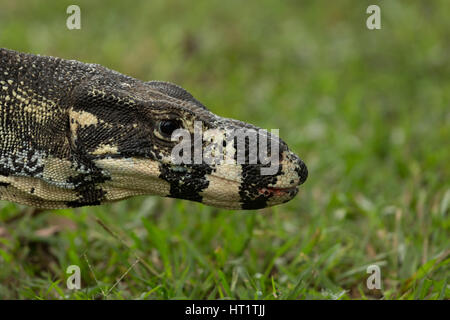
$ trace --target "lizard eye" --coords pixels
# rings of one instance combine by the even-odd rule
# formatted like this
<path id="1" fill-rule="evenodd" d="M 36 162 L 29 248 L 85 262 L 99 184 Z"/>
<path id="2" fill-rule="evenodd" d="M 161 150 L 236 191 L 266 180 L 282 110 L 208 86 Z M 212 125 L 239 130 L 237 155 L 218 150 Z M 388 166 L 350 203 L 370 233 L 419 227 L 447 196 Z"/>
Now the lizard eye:
<path id="1" fill-rule="evenodd" d="M 161 120 L 157 125 L 157 130 L 162 139 L 170 139 L 171 137 L 173 132 L 177 129 L 181 128 L 181 122 L 177 120 L 169 119 L 165 120 Z"/>

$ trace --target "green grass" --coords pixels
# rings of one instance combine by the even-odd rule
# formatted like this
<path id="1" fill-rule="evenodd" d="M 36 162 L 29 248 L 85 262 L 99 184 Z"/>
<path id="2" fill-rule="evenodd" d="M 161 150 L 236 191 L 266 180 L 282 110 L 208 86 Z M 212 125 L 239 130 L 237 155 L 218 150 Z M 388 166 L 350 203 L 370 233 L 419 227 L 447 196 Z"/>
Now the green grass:
<path id="1" fill-rule="evenodd" d="M 51 5 L 35 1 L 2 1 L 0 13 L 0 45 L 7 48 L 98 63 L 144 80 L 154 79 L 172 81 L 186 88 L 215 113 L 253 123 L 264 128 L 280 128 L 280 135 L 307 163 L 310 175 L 297 197 L 285 205 L 250 212 L 221 210 L 191 202 L 153 197 L 142 197 L 109 205 L 71 210 L 47 211 L 32 218 L 29 210 L 22 219 L 6 222 L 26 207 L 0 201 L 0 299 L 97 299 L 110 290 L 107 299 L 431 299 L 449 299 L 450 251 L 450 65 L 447 60 L 450 49 L 450 1 L 375 1 L 381 6 L 382 30 L 370 31 L 365 28 L 366 9 L 373 1 L 244 1 L 110 1 L 106 2 L 78 1 L 82 12 L 82 30 L 70 31 L 65 28 L 66 7 L 74 1 L 56 1 Z M 73 263 L 81 267 L 82 290 L 71 291 L 66 288 L 66 268 Z M 377 263 L 381 268 L 382 290 L 371 290 L 366 287 L 366 267 Z M 115 235 L 100 225 L 96 219 L 100 219 Z"/>

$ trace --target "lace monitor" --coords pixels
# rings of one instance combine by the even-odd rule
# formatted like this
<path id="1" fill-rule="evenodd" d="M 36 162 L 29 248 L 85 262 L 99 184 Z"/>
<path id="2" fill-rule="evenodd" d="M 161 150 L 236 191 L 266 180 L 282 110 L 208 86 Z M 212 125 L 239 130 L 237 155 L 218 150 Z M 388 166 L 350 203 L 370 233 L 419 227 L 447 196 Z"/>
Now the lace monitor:
<path id="1" fill-rule="evenodd" d="M 307 169 L 302 160 L 290 150 L 282 140 L 266 131 L 243 122 L 215 115 L 183 88 L 167 82 L 155 81 L 144 82 L 95 64 L 88 64 L 72 60 L 21 53 L 7 49 L 0 49 L 0 199 L 47 209 L 97 205 L 138 195 L 156 195 L 191 200 L 217 207 L 233 209 L 258 209 L 287 202 L 297 194 L 298 188 L 307 178 Z M 278 148 L 275 153 L 268 152 L 267 156 L 275 159 L 276 170 L 271 174 L 261 175 L 261 169 L 269 166 L 266 161 L 250 161 L 250 138 L 244 138 L 244 162 L 230 161 L 173 163 L 172 150 L 181 139 L 174 139 L 172 132 L 181 128 L 194 136 L 196 123 L 200 123 L 203 135 L 199 143 L 195 136 L 191 143 L 191 155 L 184 149 L 188 159 L 195 154 L 195 142 L 203 151 L 208 148 L 215 154 L 227 154 L 236 161 L 239 147 L 237 138 L 228 139 L 228 133 L 236 129 L 258 129 L 257 140 L 276 144 Z"/>

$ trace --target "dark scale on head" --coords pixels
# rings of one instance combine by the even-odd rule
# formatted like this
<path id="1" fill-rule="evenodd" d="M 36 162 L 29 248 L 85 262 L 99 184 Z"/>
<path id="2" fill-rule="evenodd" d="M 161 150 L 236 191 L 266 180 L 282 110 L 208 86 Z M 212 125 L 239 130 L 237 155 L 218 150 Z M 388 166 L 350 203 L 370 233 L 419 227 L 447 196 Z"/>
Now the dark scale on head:
<path id="1" fill-rule="evenodd" d="M 201 202 L 202 200 L 200 193 L 208 187 L 209 183 L 205 175 L 212 173 L 211 167 L 206 165 L 192 165 L 186 166 L 187 170 L 187 173 L 183 172 L 181 175 L 179 170 L 174 169 L 171 165 L 161 164 L 160 167 L 161 173 L 158 177 L 166 181 L 170 184 L 170 192 L 169 197 L 177 198 Z"/>
<path id="2" fill-rule="evenodd" d="M 267 206 L 267 202 L 273 195 L 261 194 L 260 189 L 265 187 L 270 184 L 275 184 L 277 180 L 277 175 L 272 175 L 260 176 L 261 165 L 255 165 L 244 164 L 242 167 L 242 182 L 239 191 L 240 196 L 242 204 L 242 209 L 258 209 L 263 208 Z M 259 177 L 259 179 L 255 179 L 255 177 Z"/>
<path id="3" fill-rule="evenodd" d="M 78 207 L 86 205 L 96 205 L 101 203 L 106 193 L 98 186 L 106 181 L 111 180 L 111 177 L 107 176 L 88 159 L 84 158 L 80 158 L 76 161 L 79 163 L 84 165 L 82 166 L 88 171 L 84 173 L 80 173 L 77 175 L 72 177 L 68 177 L 67 182 L 68 184 L 73 185 L 78 196 L 78 200 L 67 202 L 67 206 L 72 207 Z"/>

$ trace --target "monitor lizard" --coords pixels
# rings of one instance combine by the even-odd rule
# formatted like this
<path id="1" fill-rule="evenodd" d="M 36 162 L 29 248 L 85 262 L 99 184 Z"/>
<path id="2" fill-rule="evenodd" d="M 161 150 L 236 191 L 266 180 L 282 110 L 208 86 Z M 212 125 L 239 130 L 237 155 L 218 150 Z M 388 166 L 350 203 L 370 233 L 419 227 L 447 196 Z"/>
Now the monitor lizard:
<path id="1" fill-rule="evenodd" d="M 258 209 L 287 202 L 297 194 L 299 185 L 305 182 L 308 172 L 305 163 L 278 137 L 247 123 L 217 116 L 180 86 L 164 81 L 141 81 L 99 65 L 47 56 L 28 54 L 0 48 L 0 199 L 40 208 L 50 209 L 98 205 L 139 195 L 155 195 L 196 201 L 216 207 L 232 209 Z M 261 161 L 251 162 L 249 158 L 249 139 L 244 141 L 244 163 L 230 162 L 173 163 L 171 153 L 179 140 L 173 139 L 173 131 L 182 128 L 193 134 L 196 122 L 200 122 L 204 133 L 209 132 L 208 138 L 202 139 L 200 145 L 203 151 L 207 148 L 230 155 L 236 160 L 237 140 L 222 139 L 219 147 L 216 139 L 235 129 L 256 129 L 260 140 L 263 135 L 278 146 L 276 170 L 273 174 L 261 175 L 261 168 L 269 166 Z"/>

